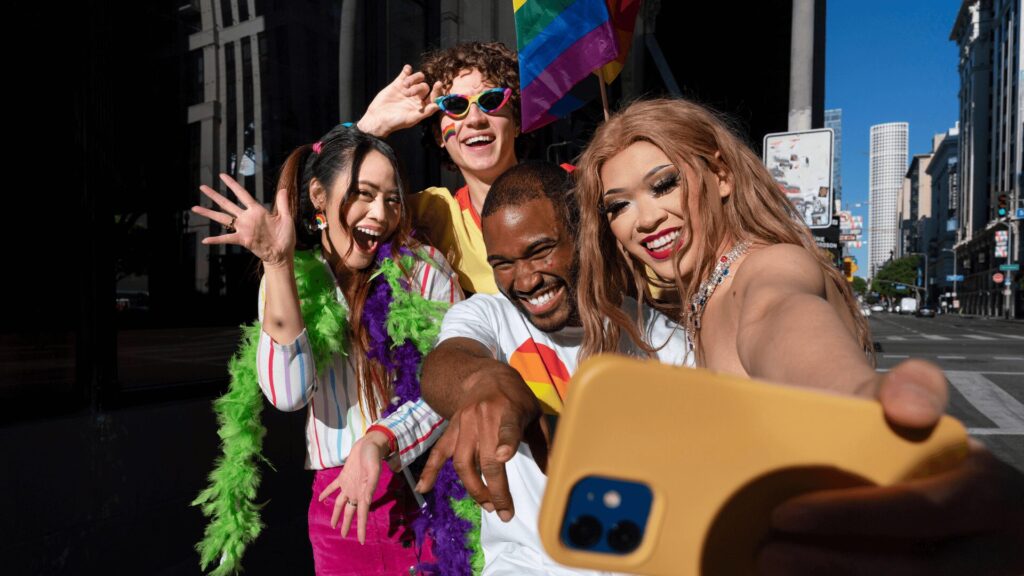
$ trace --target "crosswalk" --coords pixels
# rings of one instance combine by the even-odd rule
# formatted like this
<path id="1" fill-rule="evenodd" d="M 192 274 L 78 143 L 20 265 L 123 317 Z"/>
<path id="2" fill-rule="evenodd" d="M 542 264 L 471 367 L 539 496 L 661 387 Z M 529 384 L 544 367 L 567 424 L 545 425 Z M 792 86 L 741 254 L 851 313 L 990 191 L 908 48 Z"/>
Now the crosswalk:
<path id="1" fill-rule="evenodd" d="M 995 355 L 988 356 L 986 355 L 973 354 L 969 356 L 953 354 L 923 354 L 919 353 L 915 354 L 883 353 L 878 355 L 879 358 L 890 359 L 906 359 L 911 357 L 927 359 L 950 360 L 965 360 L 969 359 L 977 361 L 1023 362 L 1024 362 L 1024 355 L 1017 356 Z"/>
<path id="2" fill-rule="evenodd" d="M 1024 435 L 1024 405 L 1015 397 L 981 373 L 976 372 L 947 370 L 946 375 L 949 382 L 969 403 L 995 425 L 995 427 L 976 427 L 968 429 L 969 434 L 976 436 L 1009 435 Z"/>
<path id="3" fill-rule="evenodd" d="M 909 334 L 891 335 L 879 335 L 875 338 L 880 341 L 899 342 L 927 342 L 927 341 L 938 342 L 1020 342 L 1024 351 L 1024 337 L 1010 334 L 995 334 L 991 335 L 975 334 L 948 334 L 944 335 L 938 334 L 914 333 Z"/>

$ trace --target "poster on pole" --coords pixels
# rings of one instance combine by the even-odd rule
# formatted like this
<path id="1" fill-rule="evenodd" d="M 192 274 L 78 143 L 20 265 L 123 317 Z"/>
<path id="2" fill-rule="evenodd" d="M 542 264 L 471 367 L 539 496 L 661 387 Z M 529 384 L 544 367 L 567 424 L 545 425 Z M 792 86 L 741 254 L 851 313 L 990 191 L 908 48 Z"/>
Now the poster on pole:
<path id="1" fill-rule="evenodd" d="M 768 134 L 764 137 L 763 154 L 764 163 L 780 188 L 794 205 L 808 227 L 815 229 L 831 227 L 833 214 L 832 166 L 834 136 L 832 129 L 815 129 L 817 130 Z"/>

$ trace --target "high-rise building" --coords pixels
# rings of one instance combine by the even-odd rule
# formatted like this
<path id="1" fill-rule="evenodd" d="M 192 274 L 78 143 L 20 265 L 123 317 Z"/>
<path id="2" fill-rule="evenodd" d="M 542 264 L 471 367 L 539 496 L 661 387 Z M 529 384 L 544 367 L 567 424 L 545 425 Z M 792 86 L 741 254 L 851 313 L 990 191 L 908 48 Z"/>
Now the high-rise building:
<path id="1" fill-rule="evenodd" d="M 824 111 L 824 124 L 825 128 L 831 128 L 834 134 L 833 151 L 832 176 L 832 183 L 834 203 L 837 211 L 841 209 L 842 188 L 841 167 L 842 145 L 842 109 L 829 109 Z"/>
<path id="2" fill-rule="evenodd" d="M 898 213 L 898 202 L 907 166 L 908 144 L 908 122 L 892 122 L 872 126 L 870 130 L 870 171 L 869 184 L 870 206 L 869 233 L 869 267 L 872 278 L 883 264 L 896 255 L 899 228 Z"/>
<path id="3" fill-rule="evenodd" d="M 899 247 L 897 251 L 897 257 L 922 252 L 927 248 L 921 243 L 923 227 L 927 225 L 931 215 L 931 179 L 927 170 L 933 154 L 915 154 L 906 173 L 898 204 L 900 230 Z"/>
<path id="4" fill-rule="evenodd" d="M 1020 272 L 999 270 L 999 266 L 1019 262 L 1022 254 L 1019 223 L 997 212 L 1002 206 L 1012 215 L 1022 199 L 1024 173 L 1021 107 L 1023 101 L 1021 24 L 1020 0 L 964 0 L 949 37 L 959 45 L 960 101 L 959 167 L 959 198 L 956 204 L 957 234 L 956 254 L 965 280 L 960 286 L 961 310 L 971 314 L 1017 316 L 1016 311 L 1024 312 L 1020 291 L 1016 289 Z M 997 237 L 1009 232 L 1010 241 L 1005 250 L 997 248 Z M 1004 272 L 1005 282 L 997 285 L 992 279 L 995 272 Z"/>
<path id="5" fill-rule="evenodd" d="M 958 308 L 959 298 L 956 294 L 961 283 L 949 277 L 964 272 L 957 265 L 953 248 L 956 241 L 957 227 L 956 210 L 958 195 L 958 153 L 959 127 L 955 126 L 946 132 L 934 136 L 930 163 L 926 169 L 931 185 L 931 217 L 923 230 L 921 241 L 922 251 L 928 254 L 931 277 L 929 285 L 929 303 L 939 303 L 946 311 Z"/>

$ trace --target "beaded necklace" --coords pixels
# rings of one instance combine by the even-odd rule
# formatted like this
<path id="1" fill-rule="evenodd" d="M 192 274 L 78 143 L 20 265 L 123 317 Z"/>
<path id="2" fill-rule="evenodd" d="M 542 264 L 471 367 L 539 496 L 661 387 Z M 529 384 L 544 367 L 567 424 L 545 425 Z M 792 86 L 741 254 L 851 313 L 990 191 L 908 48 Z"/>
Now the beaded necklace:
<path id="1" fill-rule="evenodd" d="M 701 318 L 707 303 L 716 289 L 724 280 L 729 275 L 730 269 L 735 260 L 747 252 L 751 242 L 745 241 L 734 246 L 731 250 L 721 257 L 711 275 L 701 283 L 694 295 L 692 296 L 688 313 L 687 331 L 692 341 L 701 326 Z"/>

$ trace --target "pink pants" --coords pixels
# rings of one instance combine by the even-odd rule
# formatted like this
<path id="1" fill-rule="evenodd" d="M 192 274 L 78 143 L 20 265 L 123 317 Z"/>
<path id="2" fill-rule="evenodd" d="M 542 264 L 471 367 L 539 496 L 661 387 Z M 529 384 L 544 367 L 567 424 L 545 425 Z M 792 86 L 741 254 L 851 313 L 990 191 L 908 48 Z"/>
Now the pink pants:
<path id="1" fill-rule="evenodd" d="M 318 501 L 319 494 L 340 474 L 341 467 L 317 471 L 313 485 L 313 495 L 308 512 L 309 537 L 312 545 L 316 575 L 321 576 L 335 576 L 410 575 L 420 573 L 414 569 L 421 562 L 434 563 L 429 537 L 425 541 L 418 558 L 411 523 L 418 512 L 418 506 L 403 474 L 394 474 L 382 463 L 382 470 L 368 515 L 365 544 L 360 545 L 357 539 L 355 517 L 347 537 L 340 536 L 341 518 L 336 529 L 331 529 L 330 522 L 337 491 L 322 503 Z"/>

